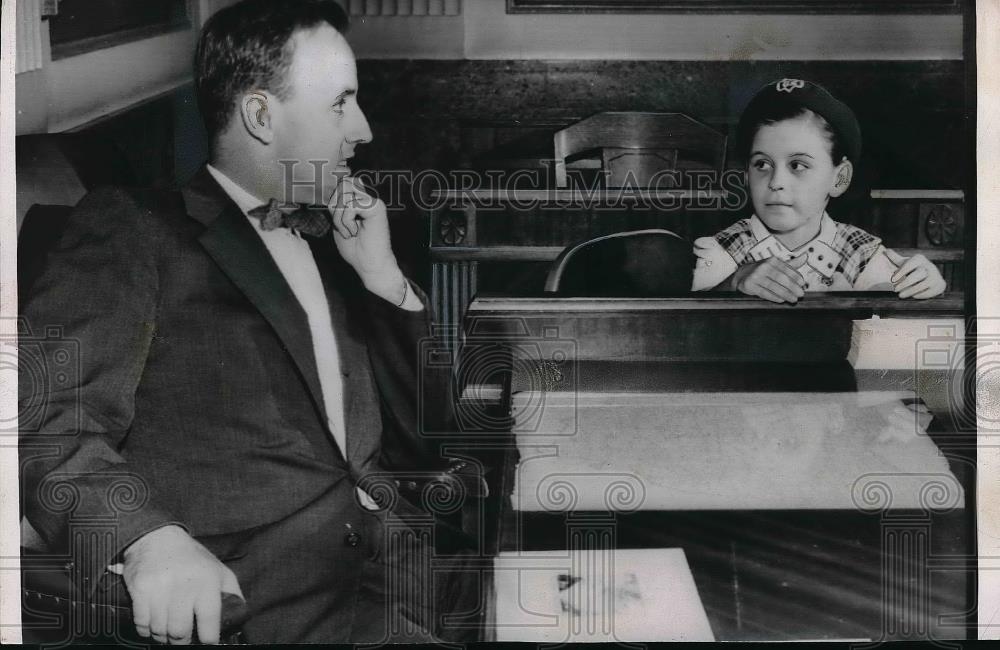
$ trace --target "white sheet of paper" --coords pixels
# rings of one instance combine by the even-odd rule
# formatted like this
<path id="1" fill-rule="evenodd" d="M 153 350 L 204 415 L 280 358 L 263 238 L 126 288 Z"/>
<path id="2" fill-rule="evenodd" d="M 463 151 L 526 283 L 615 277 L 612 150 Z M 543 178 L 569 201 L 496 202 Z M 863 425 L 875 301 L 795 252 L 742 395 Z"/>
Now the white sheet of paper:
<path id="1" fill-rule="evenodd" d="M 873 318 L 854 321 L 848 360 L 855 369 L 913 370 L 927 370 L 958 371 L 965 367 L 963 351 L 965 332 L 964 321 L 959 318 Z"/>
<path id="2" fill-rule="evenodd" d="M 496 637 L 498 641 L 547 642 L 678 641 L 713 641 L 714 637 L 683 551 L 676 549 L 593 550 L 502 553 L 495 559 Z"/>
<path id="3" fill-rule="evenodd" d="M 518 511 L 633 510 L 845 509 L 920 508 L 948 509 L 963 506 L 963 492 L 944 458 L 924 430 L 928 415 L 910 410 L 902 400 L 913 393 L 869 392 L 861 393 L 670 393 L 660 394 L 596 393 L 518 393 L 513 398 L 520 462 L 516 475 L 513 506 Z"/>

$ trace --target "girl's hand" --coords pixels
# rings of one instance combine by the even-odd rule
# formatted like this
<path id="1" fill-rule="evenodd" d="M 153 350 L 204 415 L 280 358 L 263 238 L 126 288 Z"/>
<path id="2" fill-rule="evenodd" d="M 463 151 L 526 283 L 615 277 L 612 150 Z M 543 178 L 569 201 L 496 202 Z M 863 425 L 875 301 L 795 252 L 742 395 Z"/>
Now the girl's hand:
<path id="1" fill-rule="evenodd" d="M 899 268 L 890 278 L 893 285 L 893 290 L 902 298 L 927 299 L 943 293 L 946 287 L 946 283 L 936 266 L 920 253 L 908 258 L 890 249 L 886 249 L 885 253 L 889 260 Z"/>
<path id="2" fill-rule="evenodd" d="M 806 260 L 805 254 L 786 262 L 775 257 L 742 266 L 734 272 L 730 280 L 731 286 L 734 290 L 778 303 L 795 303 L 804 296 L 805 280 L 798 270 Z"/>

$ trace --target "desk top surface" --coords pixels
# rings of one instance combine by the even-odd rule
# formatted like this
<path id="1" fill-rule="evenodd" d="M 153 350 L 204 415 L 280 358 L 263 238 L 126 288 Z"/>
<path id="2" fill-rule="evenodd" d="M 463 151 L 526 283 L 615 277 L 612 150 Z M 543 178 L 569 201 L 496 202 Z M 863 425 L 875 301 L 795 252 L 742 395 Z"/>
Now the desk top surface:
<path id="1" fill-rule="evenodd" d="M 517 511 L 618 510 L 738 510 L 805 509 L 877 510 L 885 508 L 946 509 L 963 507 L 963 490 L 925 429 L 931 417 L 913 404 L 912 393 L 884 391 L 791 393 L 774 392 L 682 393 L 549 393 L 524 391 L 513 395 L 514 429 L 521 458 L 514 481 L 513 506 Z"/>
<path id="2" fill-rule="evenodd" d="M 966 304 L 963 293 L 949 293 L 927 300 L 902 300 L 890 292 L 834 292 L 808 295 L 794 305 L 774 303 L 738 293 L 696 293 L 673 297 L 650 298 L 612 297 L 562 297 L 554 295 L 514 296 L 480 294 L 468 306 L 467 317 L 491 316 L 501 313 L 549 313 L 558 314 L 585 313 L 612 313 L 680 311 L 727 312 L 741 311 L 790 313 L 809 311 L 854 311 L 881 314 L 910 314 L 915 315 L 942 314 L 961 315 Z"/>

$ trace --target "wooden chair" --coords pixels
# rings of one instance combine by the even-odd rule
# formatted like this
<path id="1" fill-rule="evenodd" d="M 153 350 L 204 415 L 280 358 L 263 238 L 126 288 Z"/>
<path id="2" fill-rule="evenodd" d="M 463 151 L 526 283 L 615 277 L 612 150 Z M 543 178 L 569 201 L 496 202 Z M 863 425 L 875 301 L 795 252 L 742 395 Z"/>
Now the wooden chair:
<path id="1" fill-rule="evenodd" d="M 695 258 L 691 243 L 670 231 L 660 228 L 616 233 L 596 238 L 566 248 L 552 264 L 545 285 L 545 291 L 565 296 L 633 297 L 660 297 L 690 293 Z"/>
<path id="2" fill-rule="evenodd" d="M 604 112 L 598 113 L 554 133 L 554 173 L 557 187 L 567 187 L 567 159 L 596 153 L 601 160 L 608 187 L 621 187 L 630 172 L 639 187 L 649 187 L 657 180 L 656 174 L 663 171 L 691 169 L 712 170 L 721 174 L 725 162 L 726 136 L 711 128 L 683 114 L 676 113 L 624 112 Z M 658 186 L 662 188 L 668 187 L 668 179 L 661 177 Z"/>

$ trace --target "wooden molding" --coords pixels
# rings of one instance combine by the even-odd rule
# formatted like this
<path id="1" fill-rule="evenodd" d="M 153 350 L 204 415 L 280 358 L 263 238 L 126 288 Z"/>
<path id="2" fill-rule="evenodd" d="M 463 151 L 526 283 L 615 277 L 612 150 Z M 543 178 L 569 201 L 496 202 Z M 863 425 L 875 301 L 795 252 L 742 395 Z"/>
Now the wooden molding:
<path id="1" fill-rule="evenodd" d="M 961 13 L 963 0 L 851 0 L 847 1 L 827 0 L 507 0 L 507 13 L 742 13 L 819 14 L 887 14 L 939 13 Z"/>
<path id="2" fill-rule="evenodd" d="M 403 17 L 426 16 L 456 16 L 462 13 L 462 0 L 342 0 L 350 16 L 382 16 Z"/>

